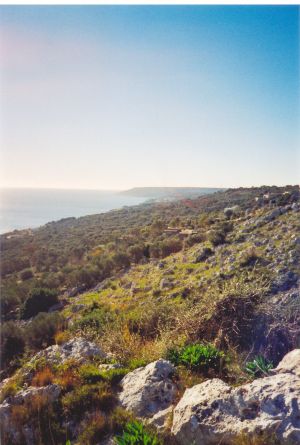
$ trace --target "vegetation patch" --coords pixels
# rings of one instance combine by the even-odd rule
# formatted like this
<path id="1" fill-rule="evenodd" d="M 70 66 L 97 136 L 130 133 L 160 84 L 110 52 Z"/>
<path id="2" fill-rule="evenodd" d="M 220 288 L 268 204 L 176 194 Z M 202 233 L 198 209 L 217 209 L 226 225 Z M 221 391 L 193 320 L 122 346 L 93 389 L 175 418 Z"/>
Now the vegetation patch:
<path id="1" fill-rule="evenodd" d="M 116 436 L 115 440 L 117 445 L 158 445 L 161 443 L 157 437 L 153 434 L 147 431 L 142 423 L 134 421 L 127 424 L 123 433 L 121 436 Z"/>
<path id="2" fill-rule="evenodd" d="M 191 344 L 193 345 L 188 345 L 180 349 L 170 349 L 167 353 L 167 359 L 171 361 L 174 365 L 183 365 L 191 370 L 206 373 L 211 369 L 216 371 L 220 371 L 225 360 L 225 356 L 224 352 L 220 351 L 211 344 Z"/>
<path id="3" fill-rule="evenodd" d="M 247 362 L 245 367 L 245 371 L 249 374 L 254 378 L 255 378 L 268 375 L 270 370 L 273 369 L 273 364 L 267 360 L 262 356 L 257 356 L 251 361 Z"/>

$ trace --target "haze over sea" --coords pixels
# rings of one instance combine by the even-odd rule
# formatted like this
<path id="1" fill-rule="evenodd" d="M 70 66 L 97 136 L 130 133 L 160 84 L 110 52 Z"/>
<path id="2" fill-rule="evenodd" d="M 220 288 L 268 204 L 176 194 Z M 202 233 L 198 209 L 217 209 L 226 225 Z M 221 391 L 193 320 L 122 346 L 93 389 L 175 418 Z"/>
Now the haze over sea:
<path id="1" fill-rule="evenodd" d="M 93 214 L 106 212 L 113 209 L 117 209 L 127 205 L 136 205 L 141 203 L 147 199 L 140 197 L 133 197 L 121 194 L 116 191 L 90 190 L 71 190 L 49 189 L 10 189 L 1 189 L 0 202 L 0 234 L 5 233 L 17 229 L 36 228 L 48 222 L 57 220 L 67 217 L 78 217 Z"/>

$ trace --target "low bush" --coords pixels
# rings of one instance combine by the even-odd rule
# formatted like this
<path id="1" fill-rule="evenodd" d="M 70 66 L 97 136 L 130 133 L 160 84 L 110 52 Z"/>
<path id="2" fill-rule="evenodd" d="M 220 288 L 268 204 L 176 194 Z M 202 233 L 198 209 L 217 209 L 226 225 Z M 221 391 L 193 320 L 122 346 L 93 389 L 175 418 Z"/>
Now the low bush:
<path id="1" fill-rule="evenodd" d="M 39 313 L 26 328 L 25 331 L 26 339 L 29 347 L 33 349 L 40 349 L 54 343 L 55 335 L 58 330 L 61 330 L 64 321 L 60 314 L 56 313 L 46 314 L 48 313 Z"/>
<path id="2" fill-rule="evenodd" d="M 217 349 L 213 345 L 207 344 L 208 345 L 200 344 L 191 344 L 193 345 L 188 345 L 180 349 L 170 349 L 167 353 L 167 359 L 171 361 L 174 365 L 183 365 L 192 370 L 202 372 L 206 372 L 210 369 L 217 371 L 219 371 L 225 358 L 225 354 Z"/>
<path id="3" fill-rule="evenodd" d="M 8 438 L 8 443 L 17 443 L 22 444 L 28 442 L 24 434 L 26 429 L 30 428 L 32 432 L 32 443 L 47 445 L 51 445 L 54 443 L 63 443 L 64 439 L 64 431 L 62 430 L 60 425 L 61 411 L 59 403 L 50 403 L 48 396 L 38 394 L 27 399 L 23 405 L 15 405 L 12 407 L 10 419 L 14 426 L 15 427 L 11 429 L 18 432 L 19 439 L 15 442 L 16 435 L 13 437 Z"/>
<path id="4" fill-rule="evenodd" d="M 225 231 L 217 230 L 210 230 L 208 234 L 208 239 L 211 243 L 213 246 L 217 246 L 221 244 L 225 243 L 226 239 L 226 235 Z"/>
<path id="5" fill-rule="evenodd" d="M 10 321 L 5 323 L 1 327 L 1 351 L 0 362 L 2 367 L 6 367 L 10 362 L 23 354 L 25 346 L 24 333 L 23 329 L 17 326 L 15 322 Z"/>
<path id="6" fill-rule="evenodd" d="M 115 440 L 117 445 L 159 445 L 160 443 L 159 439 L 154 435 L 146 430 L 143 424 L 137 421 L 132 421 L 126 425 L 125 429 L 122 436 L 116 436 Z"/>
<path id="7" fill-rule="evenodd" d="M 34 288 L 31 292 L 25 301 L 21 308 L 20 315 L 22 319 L 28 319 L 36 315 L 40 312 L 47 312 L 50 307 L 58 303 L 57 292 L 47 288 Z"/>
<path id="8" fill-rule="evenodd" d="M 133 414 L 119 406 L 117 406 L 112 412 L 110 415 L 110 420 L 109 418 L 110 426 L 110 430 L 114 432 L 114 433 L 118 433 L 121 434 L 128 423 L 134 421 Z"/>
<path id="9" fill-rule="evenodd" d="M 106 370 L 100 371 L 101 378 L 106 381 L 112 383 L 110 384 L 115 385 L 119 383 L 122 379 L 129 371 L 129 369 L 123 368 L 115 368 L 117 369 Z"/>
<path id="10" fill-rule="evenodd" d="M 96 411 L 92 413 L 81 423 L 80 428 L 82 431 L 78 437 L 78 443 L 82 445 L 90 445 L 100 443 L 109 429 L 107 418 L 104 414 L 99 411 Z"/>
<path id="11" fill-rule="evenodd" d="M 85 364 L 80 367 L 78 372 L 80 377 L 84 382 L 85 383 L 89 384 L 93 384 L 103 380 L 103 378 L 101 372 L 95 365 L 91 364 Z"/>
<path id="12" fill-rule="evenodd" d="M 47 365 L 45 368 L 37 372 L 35 376 L 33 377 L 32 382 L 32 386 L 36 386 L 40 387 L 48 385 L 52 383 L 53 383 L 54 377 L 54 375 L 51 369 Z"/>
<path id="13" fill-rule="evenodd" d="M 79 418 L 87 411 L 91 409 L 104 411 L 105 412 L 111 409 L 115 402 L 115 398 L 111 390 L 110 385 L 106 382 L 99 382 L 98 384 L 86 385 L 75 387 L 75 389 L 64 396 L 62 400 L 63 406 L 66 414 Z"/>
<path id="14" fill-rule="evenodd" d="M 74 330 L 81 329 L 83 330 L 88 329 L 95 329 L 99 332 L 103 331 L 104 326 L 108 324 L 113 323 L 115 315 L 108 305 L 104 305 L 94 304 L 90 306 L 92 307 L 86 309 L 81 318 L 75 323 L 73 328 Z"/>
<path id="15" fill-rule="evenodd" d="M 241 256 L 240 261 L 240 266 L 243 267 L 247 267 L 255 265 L 260 258 L 257 252 L 254 248 L 251 248 L 251 249 L 244 251 Z"/>
<path id="16" fill-rule="evenodd" d="M 22 385 L 21 383 L 23 383 L 18 379 L 14 378 L 12 379 L 11 379 L 5 384 L 1 390 L 0 403 L 1 403 L 8 397 L 13 396 L 21 389 Z"/>

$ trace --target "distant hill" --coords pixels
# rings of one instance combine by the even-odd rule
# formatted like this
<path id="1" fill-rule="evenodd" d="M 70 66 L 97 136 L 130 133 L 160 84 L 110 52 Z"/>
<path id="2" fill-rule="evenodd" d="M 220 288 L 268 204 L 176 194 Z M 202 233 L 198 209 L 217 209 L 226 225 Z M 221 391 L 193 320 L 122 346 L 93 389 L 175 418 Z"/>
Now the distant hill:
<path id="1" fill-rule="evenodd" d="M 136 187 L 131 189 L 121 192 L 121 194 L 130 196 L 139 197 L 143 197 L 152 199 L 171 198 L 178 198 L 195 197 L 216 192 L 227 190 L 223 188 L 216 188 L 194 187 Z"/>

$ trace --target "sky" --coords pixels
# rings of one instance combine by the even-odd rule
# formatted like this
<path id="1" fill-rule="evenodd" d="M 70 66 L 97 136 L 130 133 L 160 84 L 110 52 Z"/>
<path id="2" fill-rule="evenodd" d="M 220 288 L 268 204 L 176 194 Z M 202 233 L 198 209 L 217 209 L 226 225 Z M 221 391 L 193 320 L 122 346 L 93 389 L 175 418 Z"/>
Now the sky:
<path id="1" fill-rule="evenodd" d="M 1 187 L 34 187 L 98 189 L 124 189 L 141 186 L 178 186 L 228 187 L 297 184 L 300 176 L 299 129 L 299 6 L 205 6 L 0 6 L 0 39 Z"/>

